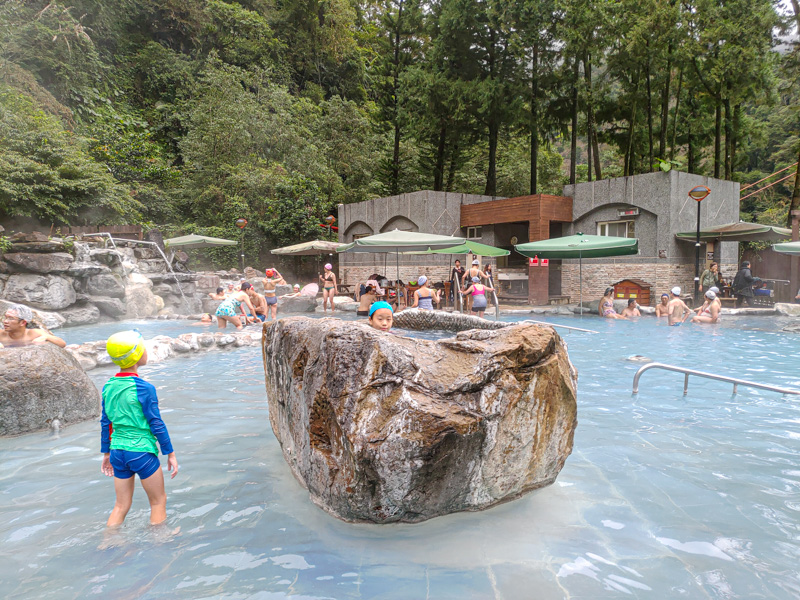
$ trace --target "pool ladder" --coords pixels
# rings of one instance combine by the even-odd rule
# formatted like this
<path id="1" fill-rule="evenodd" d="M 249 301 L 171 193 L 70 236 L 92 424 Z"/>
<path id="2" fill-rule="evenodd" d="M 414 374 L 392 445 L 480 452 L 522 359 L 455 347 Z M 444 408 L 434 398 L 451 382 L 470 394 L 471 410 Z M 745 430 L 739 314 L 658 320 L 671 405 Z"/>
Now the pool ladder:
<path id="1" fill-rule="evenodd" d="M 684 373 L 684 395 L 688 394 L 688 388 L 689 376 L 692 375 L 727 382 L 733 384 L 733 393 L 736 394 L 739 385 L 772 391 L 784 394 L 796 395 L 800 395 L 800 390 L 796 390 L 765 384 L 719 375 L 704 372 L 666 364 L 653 362 L 643 366 L 635 373 L 633 381 L 633 393 L 638 395 L 639 383 L 639 379 L 644 372 L 650 369 L 660 369 L 677 372 Z"/>

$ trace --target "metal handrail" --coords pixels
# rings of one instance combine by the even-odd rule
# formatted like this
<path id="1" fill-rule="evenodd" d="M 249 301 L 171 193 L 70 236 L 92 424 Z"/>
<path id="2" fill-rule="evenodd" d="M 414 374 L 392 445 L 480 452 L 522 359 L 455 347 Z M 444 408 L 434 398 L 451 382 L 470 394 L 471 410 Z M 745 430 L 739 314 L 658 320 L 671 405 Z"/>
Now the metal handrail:
<path id="1" fill-rule="evenodd" d="M 647 370 L 655 368 L 682 373 L 685 375 L 684 382 L 684 395 L 688 394 L 688 386 L 689 376 L 693 375 L 715 380 L 727 382 L 733 384 L 733 393 L 736 394 L 739 385 L 772 391 L 784 394 L 800 395 L 800 390 L 789 389 L 771 385 L 758 383 L 740 379 L 698 371 L 681 367 L 654 362 L 643 366 L 635 373 L 633 381 L 633 393 L 637 395 L 639 386 L 639 380 L 642 374 Z"/>

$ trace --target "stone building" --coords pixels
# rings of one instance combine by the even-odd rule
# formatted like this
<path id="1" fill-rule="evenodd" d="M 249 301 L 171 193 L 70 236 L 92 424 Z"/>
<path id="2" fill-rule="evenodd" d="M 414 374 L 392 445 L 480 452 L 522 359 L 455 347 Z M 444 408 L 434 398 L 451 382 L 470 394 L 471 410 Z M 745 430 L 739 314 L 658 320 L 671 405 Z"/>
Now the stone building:
<path id="1" fill-rule="evenodd" d="M 698 185 L 707 185 L 712 192 L 701 204 L 701 228 L 739 221 L 739 183 L 673 171 L 667 173 L 660 172 L 565 186 L 562 196 L 540 195 L 505 198 L 442 192 L 423 191 L 339 206 L 339 242 L 349 243 L 360 237 L 397 229 L 466 237 L 482 243 L 512 250 L 509 256 L 496 259 L 481 259 L 482 264 L 492 263 L 497 267 L 496 283 L 501 301 L 518 299 L 537 304 L 545 304 L 558 298 L 576 300 L 578 295 L 578 260 L 551 261 L 547 267 L 529 266 L 528 259 L 514 252 L 513 245 L 579 233 L 639 237 L 639 254 L 634 256 L 583 260 L 583 297 L 598 296 L 609 285 L 626 278 L 640 279 L 652 285 L 654 302 L 661 292 L 677 285 L 687 290 L 693 289 L 695 246 L 675 238 L 675 233 L 695 230 L 698 203 L 688 197 L 688 191 Z M 427 255 L 399 255 L 355 253 L 339 255 L 339 277 L 345 283 L 359 283 L 375 272 L 394 278 L 398 261 L 401 280 L 409 281 L 424 273 L 433 281 L 447 280 L 453 259 L 470 260 L 469 256 Z M 707 253 L 720 263 L 723 274 L 729 279 L 736 268 L 738 247 L 734 241 L 701 248 L 701 268 L 707 264 Z"/>

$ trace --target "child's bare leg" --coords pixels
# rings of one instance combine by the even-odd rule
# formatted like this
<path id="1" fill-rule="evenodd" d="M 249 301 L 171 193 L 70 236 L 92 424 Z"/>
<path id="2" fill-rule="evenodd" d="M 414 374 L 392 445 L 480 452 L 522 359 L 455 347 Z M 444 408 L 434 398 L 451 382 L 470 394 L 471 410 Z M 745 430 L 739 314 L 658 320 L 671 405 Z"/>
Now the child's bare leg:
<path id="1" fill-rule="evenodd" d="M 164 481 L 163 472 L 160 468 L 148 478 L 141 480 L 144 489 L 148 497 L 151 509 L 150 524 L 155 525 L 161 523 L 166 520 L 166 495 Z"/>
<path id="2" fill-rule="evenodd" d="M 108 527 L 121 525 L 124 521 L 132 503 L 135 481 L 135 477 L 131 477 L 127 479 L 122 479 L 114 477 L 114 485 L 116 496 L 115 504 L 107 523 Z"/>

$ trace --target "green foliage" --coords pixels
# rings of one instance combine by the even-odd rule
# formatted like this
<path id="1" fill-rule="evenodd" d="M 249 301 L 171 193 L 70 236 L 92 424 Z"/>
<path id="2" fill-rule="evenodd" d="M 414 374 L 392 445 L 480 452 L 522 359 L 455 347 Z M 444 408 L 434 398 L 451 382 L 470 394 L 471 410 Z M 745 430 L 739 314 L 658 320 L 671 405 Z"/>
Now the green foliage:
<path id="1" fill-rule="evenodd" d="M 139 205 L 102 165 L 91 159 L 85 139 L 63 129 L 58 120 L 37 110 L 30 99 L 0 85 L 0 218 L 19 216 L 31 217 L 47 222 L 65 223 L 72 222 L 111 223 L 137 219 Z"/>
<path id="2" fill-rule="evenodd" d="M 11 249 L 11 242 L 9 238 L 3 235 L 0 235 L 0 254 L 7 252 Z"/>

